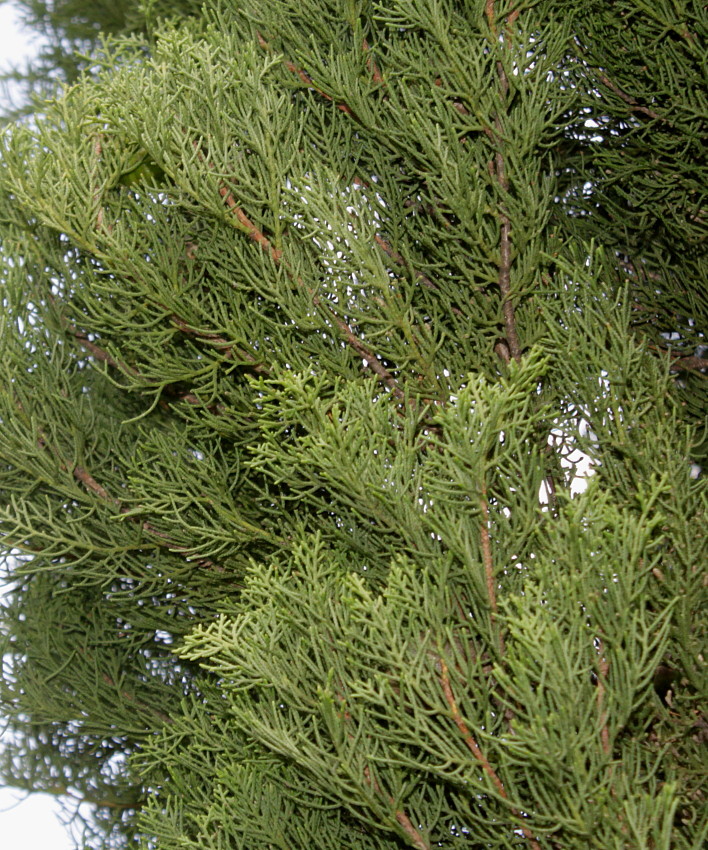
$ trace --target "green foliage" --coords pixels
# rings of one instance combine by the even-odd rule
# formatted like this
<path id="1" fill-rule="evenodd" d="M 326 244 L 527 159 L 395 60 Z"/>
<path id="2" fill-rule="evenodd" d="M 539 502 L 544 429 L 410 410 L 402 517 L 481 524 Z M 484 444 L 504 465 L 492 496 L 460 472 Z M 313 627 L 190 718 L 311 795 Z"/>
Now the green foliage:
<path id="1" fill-rule="evenodd" d="M 0 115 L 14 119 L 41 110 L 43 101 L 57 92 L 61 85 L 72 84 L 95 68 L 105 37 L 137 35 L 148 38 L 162 19 L 197 16 L 204 4 L 199 0 L 50 0 L 0 0 L 15 7 L 26 32 L 31 32 L 34 38 L 32 59 L 24 65 L 0 72 L 4 103 Z"/>
<path id="2" fill-rule="evenodd" d="M 698 122 L 706 100 L 697 83 L 704 12 L 695 5 L 530 3 L 516 10 L 493 3 L 256 0 L 207 5 L 201 16 L 158 24 L 148 37 L 107 39 L 88 76 L 2 135 L 0 157 L 1 331 L 0 519 L 8 586 L 0 627 L 5 662 L 0 697 L 14 734 L 0 767 L 5 781 L 93 804 L 85 847 L 204 848 L 491 848 L 700 850 L 708 834 L 704 775 L 706 484 L 691 474 L 703 437 L 706 309 Z M 145 21 L 168 9 L 143 3 Z"/>

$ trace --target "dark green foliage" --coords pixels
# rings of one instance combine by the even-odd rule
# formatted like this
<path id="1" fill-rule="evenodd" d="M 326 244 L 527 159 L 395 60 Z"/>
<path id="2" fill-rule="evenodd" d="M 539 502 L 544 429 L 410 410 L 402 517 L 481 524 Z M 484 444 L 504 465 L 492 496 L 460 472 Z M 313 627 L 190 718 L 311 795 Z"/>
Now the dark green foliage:
<path id="1" fill-rule="evenodd" d="M 3 283 L 0 414 L 0 518 L 10 587 L 2 621 L 5 668 L 0 697 L 15 734 L 3 766 L 5 780 L 94 803 L 85 846 L 239 850 L 432 847 L 700 850 L 708 834 L 704 788 L 706 485 L 692 474 L 704 418 L 706 300 L 700 139 L 702 12 L 697 5 L 614 4 L 537 2 L 516 11 L 494 3 L 255 1 L 208 4 L 201 16 L 161 24 L 148 40 L 115 38 L 102 47 L 101 68 L 2 138 L 0 217 Z M 582 451 L 593 473 L 578 493 Z"/>

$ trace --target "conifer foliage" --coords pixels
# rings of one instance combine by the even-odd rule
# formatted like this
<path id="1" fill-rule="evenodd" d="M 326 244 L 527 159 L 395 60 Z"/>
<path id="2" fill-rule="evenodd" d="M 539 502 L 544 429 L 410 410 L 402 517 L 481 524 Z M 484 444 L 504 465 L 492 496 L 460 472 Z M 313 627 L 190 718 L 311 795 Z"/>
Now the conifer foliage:
<path id="1" fill-rule="evenodd" d="M 689 0 L 503 3 L 498 0 L 230 0 L 161 24 L 149 43 L 133 36 L 106 41 L 88 77 L 1 137 L 0 525 L 8 577 L 0 630 L 4 659 L 0 698 L 13 730 L 2 751 L 4 781 L 88 804 L 84 846 L 203 850 L 367 850 L 472 848 L 700 850 L 708 835 L 704 781 L 706 486 L 701 476 L 708 307 L 704 253 L 705 8 Z"/>

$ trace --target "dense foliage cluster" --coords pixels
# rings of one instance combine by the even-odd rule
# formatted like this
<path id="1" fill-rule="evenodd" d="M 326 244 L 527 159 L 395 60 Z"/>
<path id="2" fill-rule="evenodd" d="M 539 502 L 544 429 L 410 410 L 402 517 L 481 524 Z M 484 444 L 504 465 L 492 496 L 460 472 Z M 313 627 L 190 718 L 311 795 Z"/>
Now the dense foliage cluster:
<path id="1" fill-rule="evenodd" d="M 689 0 L 500 3 L 496 0 L 224 0 L 204 4 L 128 4 L 77 82 L 0 138 L 0 363 L 0 522 L 8 583 L 0 623 L 4 662 L 0 699 L 13 731 L 3 749 L 3 780 L 88 805 L 84 846 L 203 850 L 472 848 L 700 850 L 708 835 L 704 782 L 706 543 L 705 426 L 706 404 L 705 7 Z"/>

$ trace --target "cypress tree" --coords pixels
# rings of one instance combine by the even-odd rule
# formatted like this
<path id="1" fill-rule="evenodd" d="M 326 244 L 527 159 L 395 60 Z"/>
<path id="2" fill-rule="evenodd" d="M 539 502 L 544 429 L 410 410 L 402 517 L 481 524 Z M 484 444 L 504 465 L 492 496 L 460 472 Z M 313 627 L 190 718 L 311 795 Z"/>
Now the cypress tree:
<path id="1" fill-rule="evenodd" d="M 530 2 L 411 0 L 231 0 L 160 24 L 147 41 L 136 35 L 108 38 L 88 75 L 1 138 L 0 518 L 7 586 L 0 631 L 4 661 L 0 698 L 13 733 L 3 749 L 3 781 L 88 805 L 83 846 L 202 850 L 473 848 L 700 850 L 708 834 L 704 788 L 706 540 L 705 432 L 704 84 L 705 12 L 698 2 Z"/>
<path id="2" fill-rule="evenodd" d="M 151 36 L 160 18 L 169 15 L 173 17 L 196 15 L 203 5 L 197 0 L 150 0 L 144 3 L 139 0 L 0 0 L 0 5 L 13 5 L 26 31 L 34 36 L 34 51 L 31 60 L 0 73 L 0 81 L 3 91 L 3 105 L 0 111 L 4 119 L 17 119 L 42 109 L 42 103 L 64 85 L 74 83 L 94 69 L 96 55 L 101 51 L 105 37 L 139 35 L 145 40 L 144 47 L 149 48 Z"/>

